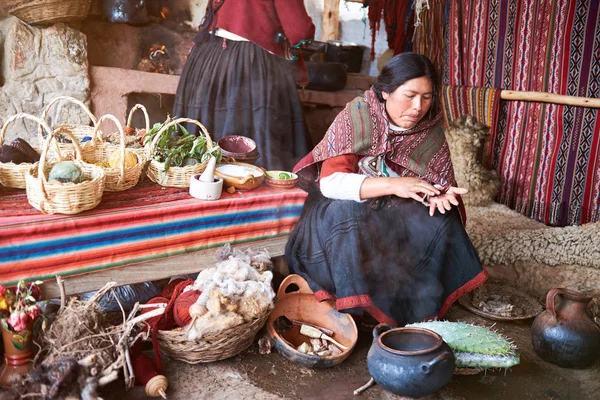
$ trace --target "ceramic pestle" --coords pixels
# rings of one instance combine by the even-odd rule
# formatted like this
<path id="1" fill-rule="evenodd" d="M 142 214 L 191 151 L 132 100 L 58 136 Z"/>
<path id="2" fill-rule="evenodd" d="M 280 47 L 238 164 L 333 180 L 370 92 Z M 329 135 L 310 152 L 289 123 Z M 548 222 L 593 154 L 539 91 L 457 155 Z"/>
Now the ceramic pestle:
<path id="1" fill-rule="evenodd" d="M 202 182 L 206 182 L 210 183 L 214 182 L 214 174 L 216 163 L 216 158 L 213 156 L 211 156 L 205 170 L 201 175 L 199 179 Z"/>

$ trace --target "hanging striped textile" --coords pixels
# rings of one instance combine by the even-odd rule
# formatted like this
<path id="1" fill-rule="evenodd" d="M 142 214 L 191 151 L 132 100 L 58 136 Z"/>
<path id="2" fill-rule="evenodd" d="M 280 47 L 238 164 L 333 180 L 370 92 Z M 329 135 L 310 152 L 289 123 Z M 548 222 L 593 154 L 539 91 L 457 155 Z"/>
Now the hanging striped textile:
<path id="1" fill-rule="evenodd" d="M 460 86 L 454 86 L 442 85 L 442 101 L 444 117 L 446 125 L 464 115 L 469 115 L 473 116 L 480 122 L 490 126 L 492 131 L 497 126 L 500 103 L 500 94 L 501 90 L 492 88 L 484 88 Z M 495 133 L 490 132 L 492 136 Z"/>
<path id="2" fill-rule="evenodd" d="M 412 51 L 427 56 L 438 69 L 438 71 L 442 71 L 443 67 L 443 50 L 444 12 L 446 0 L 429 0 L 429 6 L 422 9 L 420 17 L 420 25 L 415 23 L 413 40 L 412 41 Z"/>
<path id="3" fill-rule="evenodd" d="M 445 40 L 444 83 L 448 85 L 496 88 L 524 91 L 534 91 L 595 98 L 600 98 L 600 0 L 457 0 L 450 3 Z M 597 109 L 532 102 L 502 101 L 498 125 L 487 155 L 487 166 L 496 169 L 503 180 L 497 201 L 523 214 L 546 224 L 555 226 L 576 225 L 600 220 L 600 124 Z"/>

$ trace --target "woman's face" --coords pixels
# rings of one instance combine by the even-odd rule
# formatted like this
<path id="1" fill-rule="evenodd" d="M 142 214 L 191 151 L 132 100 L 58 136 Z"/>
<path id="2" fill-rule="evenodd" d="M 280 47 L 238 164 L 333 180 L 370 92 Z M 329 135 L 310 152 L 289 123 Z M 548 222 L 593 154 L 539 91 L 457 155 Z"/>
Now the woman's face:
<path id="1" fill-rule="evenodd" d="M 433 89 L 431 81 L 426 77 L 419 77 L 407 81 L 403 84 L 396 88 L 393 92 L 389 93 L 382 91 L 382 95 L 386 103 L 386 110 L 391 123 L 400 127 L 409 129 L 413 127 L 425 116 L 432 104 L 433 98 Z"/>

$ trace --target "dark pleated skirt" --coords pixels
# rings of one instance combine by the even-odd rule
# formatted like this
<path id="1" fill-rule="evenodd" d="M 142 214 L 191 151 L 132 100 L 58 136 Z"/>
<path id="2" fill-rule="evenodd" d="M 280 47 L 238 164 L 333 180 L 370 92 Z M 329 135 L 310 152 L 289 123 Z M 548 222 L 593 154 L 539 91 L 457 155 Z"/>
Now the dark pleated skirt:
<path id="1" fill-rule="evenodd" d="M 380 322 L 402 325 L 435 317 L 441 317 L 458 297 L 482 284 L 487 277 L 480 264 L 478 256 L 462 225 L 459 213 L 455 207 L 444 215 L 437 213 L 431 218 L 428 208 L 415 201 L 397 198 L 382 209 L 376 210 L 365 203 L 327 199 L 317 191 L 310 194 L 306 202 L 299 222 L 290 236 L 286 249 L 286 260 L 291 271 L 304 277 L 319 300 L 335 299 L 337 308 L 355 314 L 366 311 Z"/>
<path id="2" fill-rule="evenodd" d="M 213 36 L 193 48 L 184 67 L 177 91 L 173 113 L 174 117 L 185 117 L 198 120 L 207 128 L 211 136 L 215 141 L 226 135 L 241 135 L 249 137 L 256 141 L 260 155 L 256 164 L 268 169 L 281 169 L 291 171 L 293 167 L 309 150 L 308 134 L 305 125 L 302 108 L 297 92 L 293 64 L 286 60 L 271 54 L 250 42 L 225 41 L 221 38 Z M 199 130 L 194 124 L 187 124 L 186 128 L 196 134 Z"/>

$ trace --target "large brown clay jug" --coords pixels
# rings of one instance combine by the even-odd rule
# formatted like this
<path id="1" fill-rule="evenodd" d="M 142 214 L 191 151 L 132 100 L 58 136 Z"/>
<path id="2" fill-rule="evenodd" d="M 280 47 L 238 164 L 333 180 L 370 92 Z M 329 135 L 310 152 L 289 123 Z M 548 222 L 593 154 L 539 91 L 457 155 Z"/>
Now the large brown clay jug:
<path id="1" fill-rule="evenodd" d="M 549 291 L 546 298 L 546 311 L 538 315 L 534 321 L 531 328 L 532 345 L 535 351 L 542 359 L 562 367 L 577 368 L 585 368 L 594 362 L 600 355 L 600 329 L 587 314 L 587 307 L 592 298 L 568 289 L 558 288 Z M 561 298 L 559 302 L 556 301 L 557 297 Z"/>

